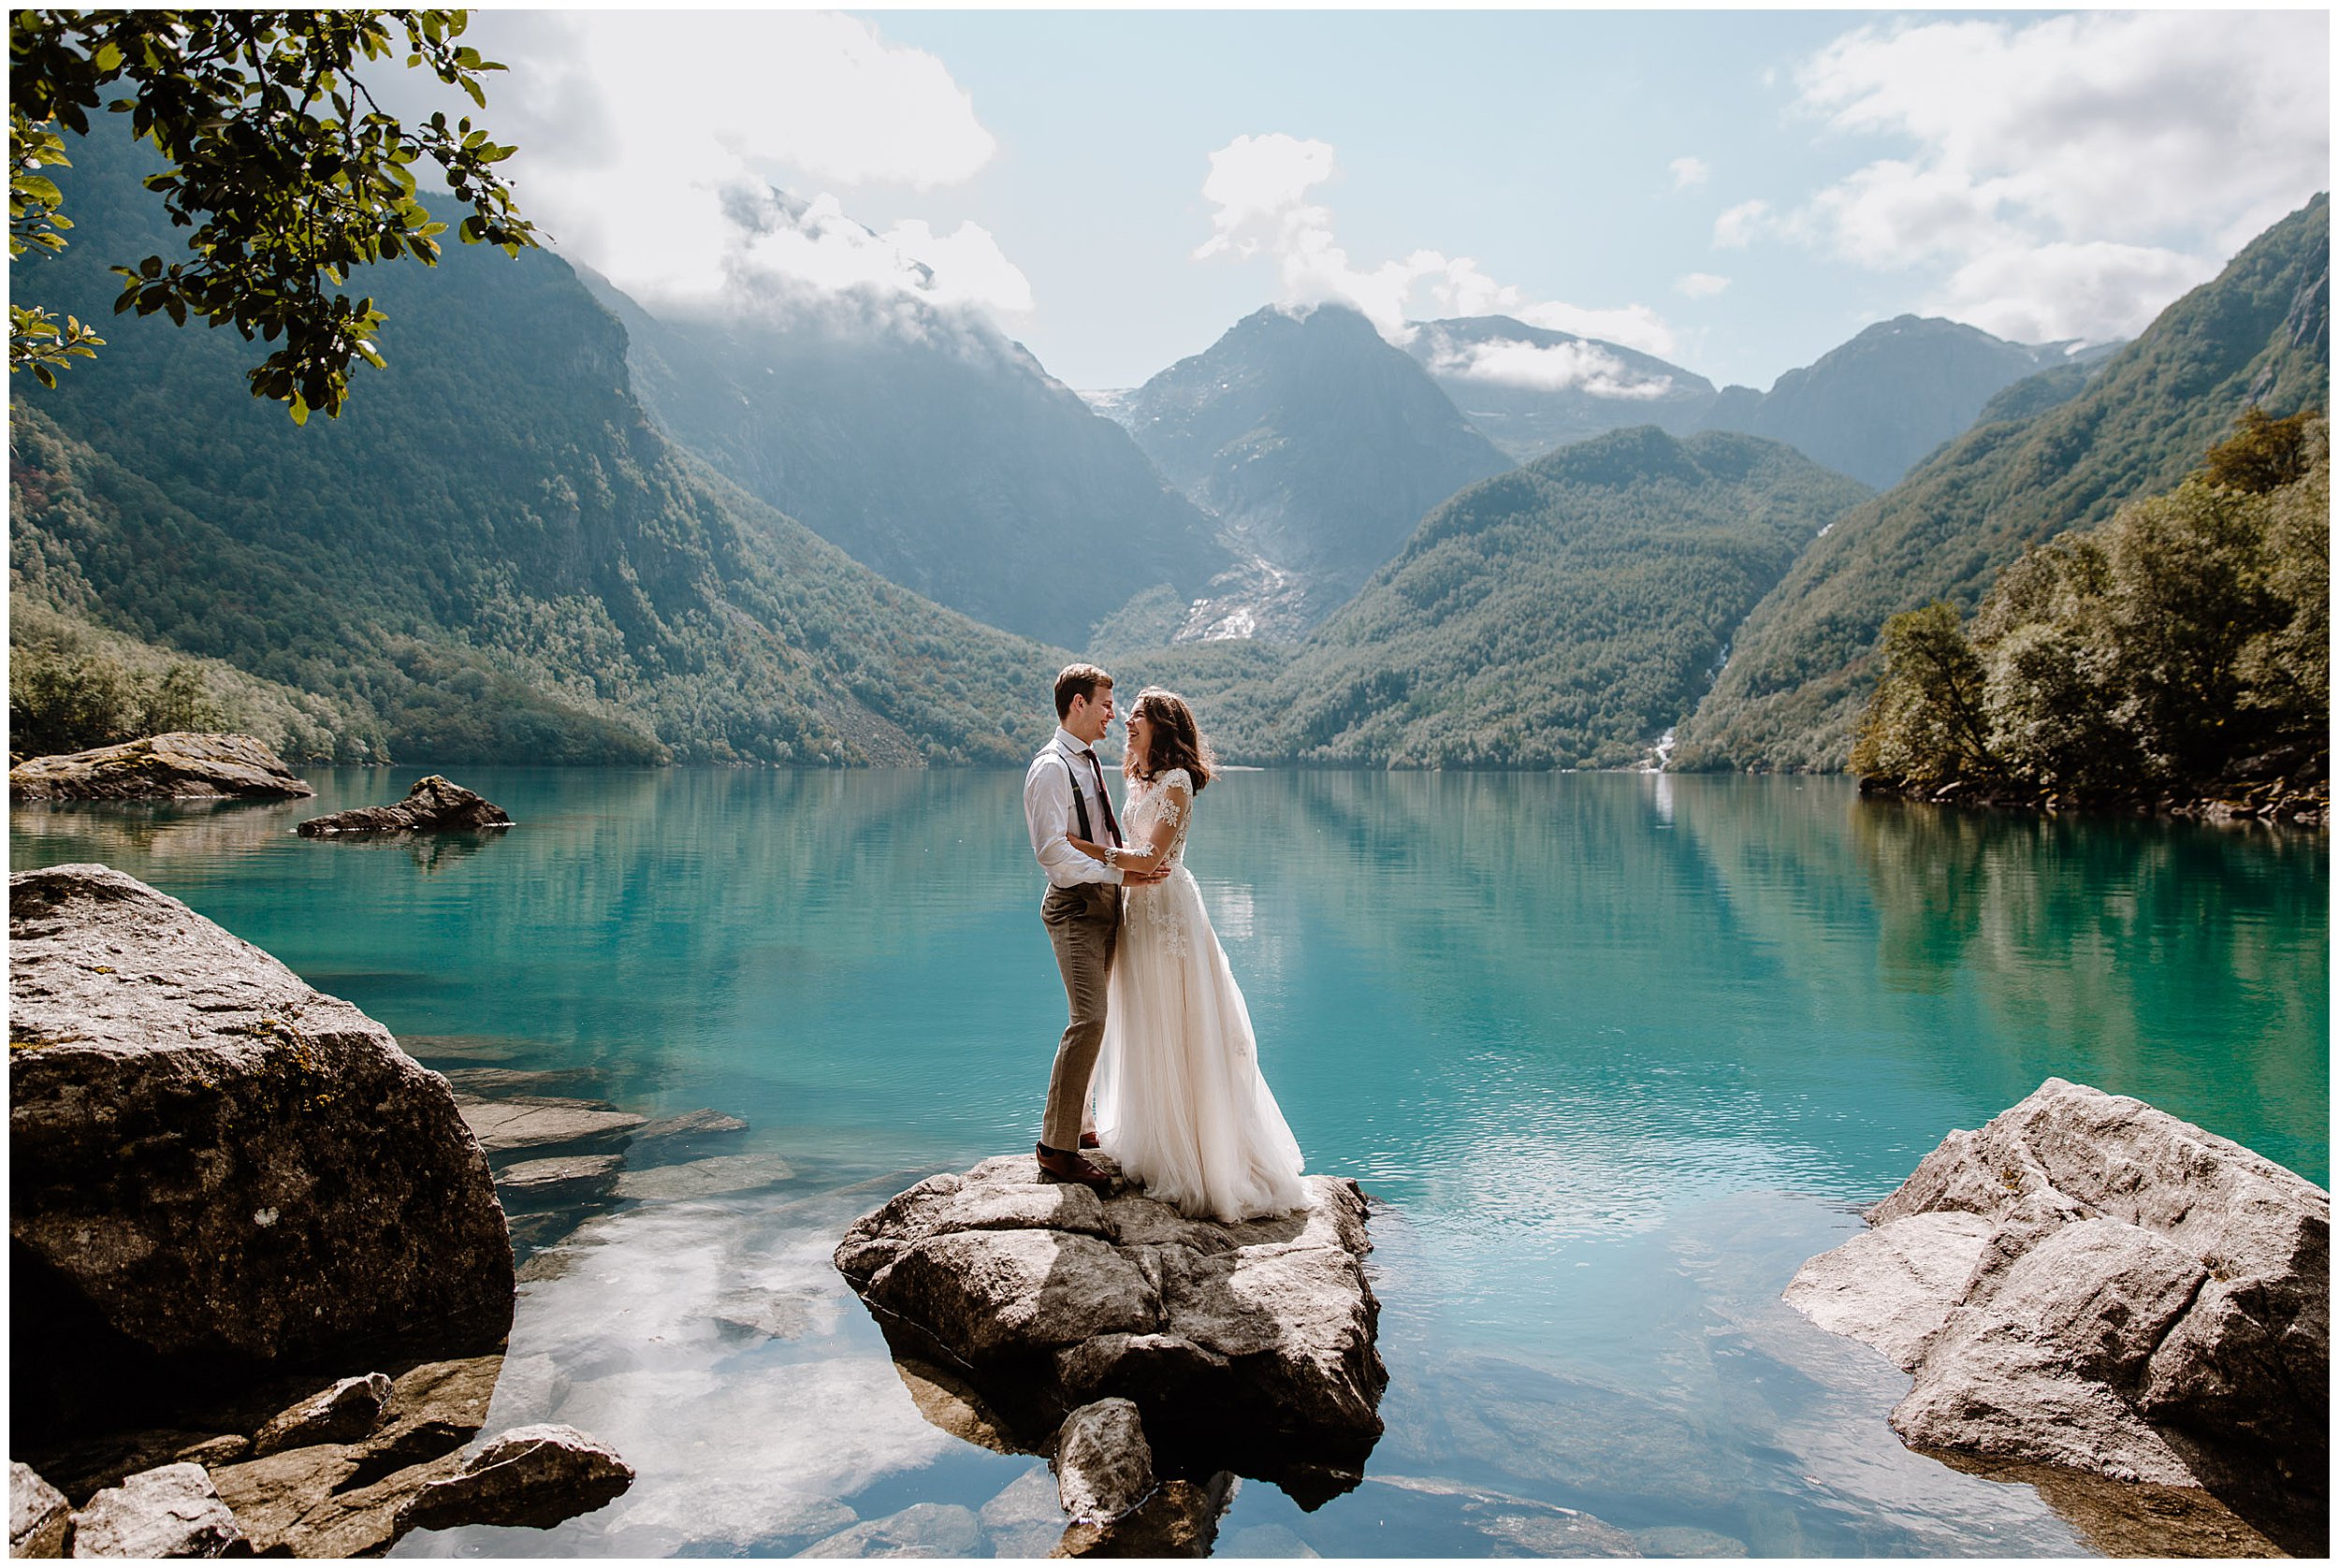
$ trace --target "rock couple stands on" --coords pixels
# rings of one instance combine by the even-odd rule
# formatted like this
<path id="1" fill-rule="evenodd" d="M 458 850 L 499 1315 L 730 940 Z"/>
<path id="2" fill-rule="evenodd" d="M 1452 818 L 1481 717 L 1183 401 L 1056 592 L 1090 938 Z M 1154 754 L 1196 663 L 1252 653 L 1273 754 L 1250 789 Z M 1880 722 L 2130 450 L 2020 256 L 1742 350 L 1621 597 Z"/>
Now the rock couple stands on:
<path id="1" fill-rule="evenodd" d="M 507 1433 L 468 1459 L 458 1450 L 481 1430 L 514 1308 L 515 1263 L 488 1166 L 445 1081 L 410 1059 L 379 1024 L 167 895 L 102 865 L 64 865 L 10 877 L 11 1442 L 66 1464 L 94 1446 L 113 1456 L 48 1478 L 77 1503 L 84 1552 L 153 1547 L 140 1531 L 167 1517 L 208 1521 L 200 1546 L 227 1547 L 211 1514 L 233 1507 L 244 1540 L 328 1553 L 381 1549 L 402 1529 L 467 1517 L 536 1523 L 559 1492 L 568 1512 L 607 1502 L 617 1461 L 581 1434 Z M 303 1381 L 312 1395 L 250 1412 L 254 1400 Z"/>
<path id="2" fill-rule="evenodd" d="M 1822 1327 L 1876 1345 L 1916 1378 L 1891 1422 L 1909 1445 L 2076 1468 L 2122 1480 L 2210 1488 L 2256 1522 L 2320 1518 L 2327 1495 L 2330 1297 L 2328 1194 L 2250 1150 L 2129 1098 L 2053 1079 L 1978 1131 L 1954 1131 L 1869 1217 L 1872 1229 L 1804 1265 L 1786 1299 Z"/>
<path id="3" fill-rule="evenodd" d="M 1309 1506 L 1353 1485 L 1383 1429 L 1376 1406 L 1388 1378 L 1374 1345 L 1378 1306 L 1364 1274 L 1366 1201 L 1353 1181 L 1307 1177 L 1311 1207 L 1299 1214 L 1233 1225 L 1192 1219 L 1117 1181 L 1110 1194 L 1044 1180 L 1033 1156 L 1022 1154 L 927 1179 L 853 1224 L 835 1251 L 835 1263 L 875 1313 L 898 1357 L 958 1370 L 1010 1447 L 1054 1453 L 1067 1417 L 1099 1401 L 1123 1401 L 1163 1471 L 1200 1477 L 1229 1470 L 1275 1481 Z"/>
<path id="4" fill-rule="evenodd" d="M 313 796 L 314 790 L 294 775 L 274 750 L 254 737 L 229 733 L 169 733 L 123 744 L 68 754 L 33 759 L 10 769 L 10 798 L 16 801 L 238 798 L 278 799 Z"/>

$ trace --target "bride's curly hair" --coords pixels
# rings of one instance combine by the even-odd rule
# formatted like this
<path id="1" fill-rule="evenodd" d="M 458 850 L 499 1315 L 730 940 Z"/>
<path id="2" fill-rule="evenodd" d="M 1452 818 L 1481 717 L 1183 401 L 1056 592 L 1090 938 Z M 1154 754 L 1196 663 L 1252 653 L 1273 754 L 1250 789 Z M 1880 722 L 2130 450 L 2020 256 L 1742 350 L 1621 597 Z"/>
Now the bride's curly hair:
<path id="1" fill-rule="evenodd" d="M 1140 758 L 1132 746 L 1125 754 L 1124 774 L 1148 782 L 1170 769 L 1183 768 L 1190 775 L 1196 794 L 1202 791 L 1216 769 L 1214 755 L 1199 731 L 1190 707 L 1181 696 L 1164 689 L 1148 687 L 1140 691 L 1130 708 L 1131 718 L 1141 714 L 1153 727 L 1147 757 Z"/>

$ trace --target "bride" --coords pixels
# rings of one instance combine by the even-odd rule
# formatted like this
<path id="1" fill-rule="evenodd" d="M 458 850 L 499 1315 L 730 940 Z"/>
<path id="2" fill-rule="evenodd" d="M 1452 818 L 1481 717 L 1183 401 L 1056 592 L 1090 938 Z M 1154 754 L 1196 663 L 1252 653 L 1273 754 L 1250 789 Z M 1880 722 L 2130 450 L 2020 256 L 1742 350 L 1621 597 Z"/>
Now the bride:
<path id="1" fill-rule="evenodd" d="M 1080 851 L 1126 870 L 1171 867 L 1165 881 L 1129 889 L 1110 987 L 1107 1022 L 1097 1073 L 1097 1125 L 1103 1146 L 1146 1192 L 1190 1215 L 1232 1222 L 1304 1208 L 1300 1151 L 1259 1070 L 1248 1009 L 1204 909 L 1198 885 L 1181 863 L 1194 799 L 1212 777 L 1213 760 L 1184 700 L 1170 691 L 1150 688 L 1140 692 L 1126 721 L 1126 819 L 1130 848 L 1111 849 L 1073 837 Z"/>

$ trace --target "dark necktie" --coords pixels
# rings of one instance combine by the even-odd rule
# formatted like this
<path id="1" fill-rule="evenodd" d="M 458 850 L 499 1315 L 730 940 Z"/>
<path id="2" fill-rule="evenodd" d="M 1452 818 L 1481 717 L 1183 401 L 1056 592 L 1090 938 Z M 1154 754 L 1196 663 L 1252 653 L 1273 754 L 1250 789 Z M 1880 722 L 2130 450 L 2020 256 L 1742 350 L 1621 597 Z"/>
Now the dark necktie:
<path id="1" fill-rule="evenodd" d="M 1083 748 L 1082 754 L 1090 762 L 1096 780 L 1097 796 L 1112 845 L 1118 848 L 1122 841 L 1115 817 L 1101 772 L 1101 765 L 1093 748 Z"/>

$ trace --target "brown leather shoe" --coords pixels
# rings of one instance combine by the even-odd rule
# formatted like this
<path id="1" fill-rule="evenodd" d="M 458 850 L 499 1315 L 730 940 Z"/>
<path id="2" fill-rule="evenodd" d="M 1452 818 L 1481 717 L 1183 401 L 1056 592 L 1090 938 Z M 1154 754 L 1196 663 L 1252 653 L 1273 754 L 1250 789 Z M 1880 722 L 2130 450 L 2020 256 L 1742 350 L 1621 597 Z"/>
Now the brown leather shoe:
<path id="1" fill-rule="evenodd" d="M 1097 1149 L 1101 1147 L 1100 1140 L 1097 1133 L 1090 1131 L 1084 1131 L 1080 1135 L 1079 1148 L 1082 1150 Z"/>
<path id="2" fill-rule="evenodd" d="M 1039 1168 L 1044 1175 L 1064 1181 L 1078 1182 L 1090 1187 L 1101 1195 L 1109 1191 L 1111 1185 L 1111 1178 L 1077 1154 L 1052 1150 L 1043 1144 L 1035 1144 Z"/>

